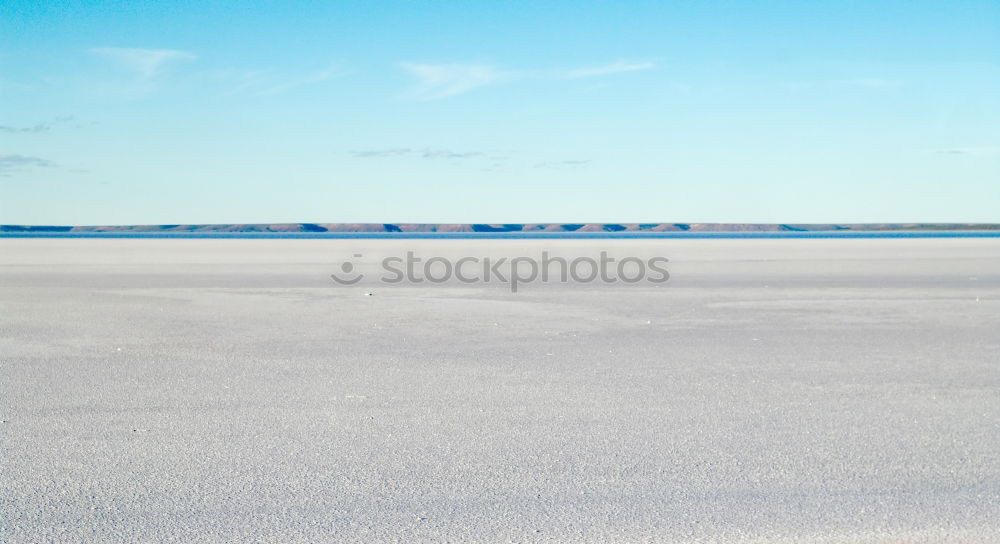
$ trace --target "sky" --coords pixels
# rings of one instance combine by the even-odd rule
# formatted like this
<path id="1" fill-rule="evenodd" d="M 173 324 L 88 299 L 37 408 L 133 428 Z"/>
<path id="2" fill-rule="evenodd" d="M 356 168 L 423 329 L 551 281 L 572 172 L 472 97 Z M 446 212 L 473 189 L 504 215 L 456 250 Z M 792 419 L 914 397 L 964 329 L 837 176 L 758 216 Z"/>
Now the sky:
<path id="1" fill-rule="evenodd" d="M 848 1 L 440 1 L 151 1 L 5 0 L 0 3 L 0 223 L 77 225 L 313 222 L 519 223 L 524 222 L 1000 222 L 1000 1 Z"/>

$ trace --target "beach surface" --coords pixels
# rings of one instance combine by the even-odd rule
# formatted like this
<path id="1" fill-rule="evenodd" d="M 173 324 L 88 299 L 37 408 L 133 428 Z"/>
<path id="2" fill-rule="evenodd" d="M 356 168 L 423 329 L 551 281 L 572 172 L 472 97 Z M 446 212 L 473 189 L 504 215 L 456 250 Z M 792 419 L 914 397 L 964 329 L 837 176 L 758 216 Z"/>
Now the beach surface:
<path id="1" fill-rule="evenodd" d="M 0 540 L 4 542 L 628 542 L 1000 543 L 1000 239 L 675 240 L 344 240 L 0 239 Z M 515 293 L 504 283 L 383 284 L 378 274 L 381 259 L 410 252 L 446 258 L 553 255 L 667 257 L 667 283 L 526 283 Z M 330 279 L 348 263 L 361 280 L 347 287 Z"/>

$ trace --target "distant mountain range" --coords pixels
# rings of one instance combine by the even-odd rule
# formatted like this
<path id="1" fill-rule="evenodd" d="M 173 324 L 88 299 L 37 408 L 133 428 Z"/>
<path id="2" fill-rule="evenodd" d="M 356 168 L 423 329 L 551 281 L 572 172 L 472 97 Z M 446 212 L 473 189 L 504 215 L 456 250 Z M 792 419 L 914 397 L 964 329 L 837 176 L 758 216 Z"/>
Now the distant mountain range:
<path id="1" fill-rule="evenodd" d="M 486 233 L 509 232 L 667 232 L 782 232 L 867 231 L 955 231 L 1000 230 L 1000 224 L 976 223 L 882 223 L 860 224 L 758 224 L 736 223 L 538 223 L 516 224 L 441 224 L 387 223 L 383 224 L 365 223 L 280 223 L 276 224 L 207 224 L 80 226 L 52 226 L 0 225 L 0 232 L 50 233 L 55 232 L 126 232 L 149 233 L 186 232 L 271 232 L 281 233 L 304 232 L 337 232 L 382 233 L 405 232 L 418 233 L 441 232 L 481 232 Z"/>

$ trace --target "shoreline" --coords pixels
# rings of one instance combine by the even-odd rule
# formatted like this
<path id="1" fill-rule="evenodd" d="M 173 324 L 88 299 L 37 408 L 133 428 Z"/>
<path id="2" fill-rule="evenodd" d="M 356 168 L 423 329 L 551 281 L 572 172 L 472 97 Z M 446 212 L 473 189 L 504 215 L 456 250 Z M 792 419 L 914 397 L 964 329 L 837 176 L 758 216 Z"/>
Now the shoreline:
<path id="1" fill-rule="evenodd" d="M 545 239 L 549 240 L 592 239 L 788 239 L 942 238 L 1000 238 L 1000 230 L 959 231 L 955 230 L 917 231 L 906 230 L 894 231 L 681 231 L 659 232 L 626 231 L 616 232 L 525 232 L 521 231 L 505 232 L 201 232 L 197 231 L 171 232 L 83 231 L 58 232 L 48 231 L 0 231 L 0 238 L 107 238 L 162 239 L 180 238 L 195 239 L 425 239 Z"/>

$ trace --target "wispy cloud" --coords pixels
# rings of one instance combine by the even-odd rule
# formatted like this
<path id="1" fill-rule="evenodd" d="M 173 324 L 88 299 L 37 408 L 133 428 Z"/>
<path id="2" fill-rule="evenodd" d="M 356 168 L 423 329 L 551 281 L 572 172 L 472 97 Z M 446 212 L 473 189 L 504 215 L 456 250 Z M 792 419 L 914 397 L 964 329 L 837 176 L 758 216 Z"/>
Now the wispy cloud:
<path id="1" fill-rule="evenodd" d="M 808 81 L 791 81 L 781 84 L 785 89 L 796 93 L 801 92 L 828 91 L 832 89 L 853 88 L 873 90 L 888 90 L 902 86 L 906 83 L 900 80 L 888 79 L 873 77 L 862 77 L 858 78 L 816 80 Z"/>
<path id="2" fill-rule="evenodd" d="M 52 129 L 54 125 L 68 123 L 75 119 L 71 116 L 61 116 L 63 117 L 58 117 L 52 122 L 42 122 L 29 126 L 22 126 L 0 125 L 0 132 L 11 133 L 35 133 L 46 132 Z"/>
<path id="3" fill-rule="evenodd" d="M 856 79 L 841 80 L 842 83 L 852 86 L 873 89 L 878 89 L 896 87 L 900 86 L 902 82 L 894 80 L 875 78 L 854 78 Z"/>
<path id="4" fill-rule="evenodd" d="M 358 158 L 373 158 L 396 157 L 407 156 L 425 159 L 465 159 L 485 156 L 486 153 L 478 151 L 466 151 L 462 152 L 445 149 L 437 149 L 427 148 L 423 149 L 405 148 L 389 148 L 385 149 L 378 149 L 354 151 L 350 154 Z"/>
<path id="5" fill-rule="evenodd" d="M 387 159 L 402 158 L 432 160 L 444 160 L 452 164 L 460 164 L 477 168 L 482 171 L 497 171 L 507 166 L 517 166 L 518 160 L 500 153 L 480 151 L 459 151 L 448 149 L 426 148 L 396 147 L 388 148 L 370 149 L 351 151 L 353 157 L 365 159 Z M 542 169 L 580 168 L 592 163 L 590 159 L 541 160 L 532 164 L 520 161 L 520 166 Z"/>
<path id="6" fill-rule="evenodd" d="M 444 158 L 447 159 L 464 159 L 482 156 L 486 154 L 482 152 L 459 152 L 448 150 L 432 149 L 428 149 L 421 152 L 420 153 L 421 158 L 430 159 Z"/>
<path id="7" fill-rule="evenodd" d="M 193 60 L 197 58 L 194 54 L 185 51 L 169 49 L 150 49 L 105 47 L 91 48 L 88 52 L 107 58 L 135 72 L 143 78 L 151 78 L 157 75 L 167 64 L 178 61 Z"/>
<path id="8" fill-rule="evenodd" d="M 983 146 L 979 147 L 963 147 L 942 149 L 932 150 L 932 152 L 941 154 L 964 155 L 981 155 L 1000 154 L 1000 146 Z"/>
<path id="9" fill-rule="evenodd" d="M 473 90 L 505 81 L 515 77 L 514 73 L 505 71 L 489 65 L 481 64 L 435 64 L 401 63 L 401 67 L 417 79 L 417 86 L 413 93 L 418 98 L 428 100 L 438 99 L 460 95 Z"/>
<path id="10" fill-rule="evenodd" d="M 307 73 L 296 75 L 281 74 L 266 70 L 242 71 L 226 71 L 217 73 L 217 77 L 224 80 L 232 80 L 236 84 L 227 94 L 248 94 L 258 96 L 270 96 L 280 94 L 301 87 L 323 82 L 342 74 L 340 63 L 332 63 L 324 67 Z"/>
<path id="11" fill-rule="evenodd" d="M 0 132 L 13 133 L 35 133 L 47 131 L 51 129 L 51 125 L 46 123 L 39 123 L 32 126 L 24 127 L 19 127 L 3 125 L 0 125 Z"/>
<path id="12" fill-rule="evenodd" d="M 573 159 L 575 160 L 549 161 L 538 162 L 533 166 L 536 168 L 550 168 L 573 167 L 583 166 L 593 161 L 590 160 Z"/>
<path id="13" fill-rule="evenodd" d="M 312 72 L 300 77 L 288 79 L 269 88 L 264 89 L 259 93 L 262 95 L 272 95 L 281 93 L 296 88 L 312 84 L 326 81 L 334 77 L 340 73 L 340 69 L 338 64 L 334 63 L 326 67 Z"/>
<path id="14" fill-rule="evenodd" d="M 656 63 L 649 61 L 632 61 L 620 60 L 609 64 L 582 67 L 570 70 L 530 70 L 522 71 L 508 70 L 485 64 L 442 64 L 400 63 L 401 67 L 417 79 L 417 84 L 411 93 L 417 98 L 427 100 L 439 99 L 460 95 L 476 89 L 516 79 L 571 79 L 590 78 L 622 73 L 648 70 L 656 67 Z"/>
<path id="15" fill-rule="evenodd" d="M 603 65 L 577 68 L 566 72 L 565 77 L 572 79 L 603 76 L 621 73 L 641 71 L 652 69 L 656 66 L 654 62 L 639 62 L 620 60 L 612 63 Z"/>
<path id="16" fill-rule="evenodd" d="M 356 157 L 361 158 L 371 158 L 390 157 L 407 155 L 413 152 L 413 150 L 409 148 L 390 148 L 388 149 L 379 149 L 369 150 L 353 151 L 351 154 Z"/>
<path id="17" fill-rule="evenodd" d="M 32 89 L 32 86 L 25 84 L 0 78 L 0 92 L 8 90 L 17 91 L 28 91 Z"/>
<path id="18" fill-rule="evenodd" d="M 14 154 L 4 154 L 0 156 L 0 176 L 8 176 L 12 173 L 33 167 L 54 167 L 56 164 L 48 160 L 37 157 Z"/>

